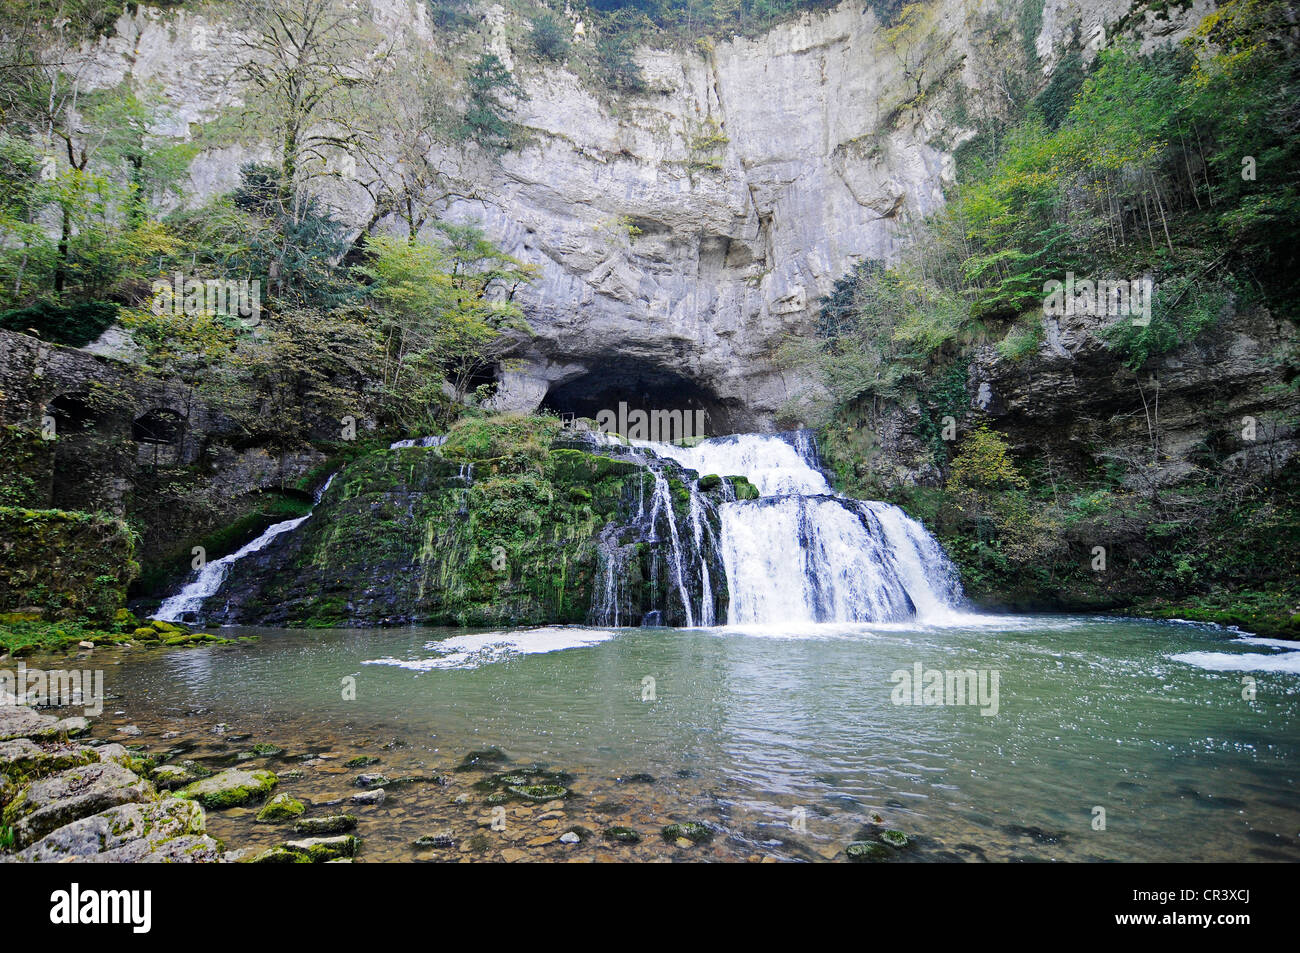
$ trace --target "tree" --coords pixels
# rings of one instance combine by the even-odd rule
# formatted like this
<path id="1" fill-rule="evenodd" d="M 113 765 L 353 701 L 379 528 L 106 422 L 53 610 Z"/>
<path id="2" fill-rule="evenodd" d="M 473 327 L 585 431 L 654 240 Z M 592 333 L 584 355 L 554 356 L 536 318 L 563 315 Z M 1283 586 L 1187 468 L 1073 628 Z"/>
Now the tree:
<path id="1" fill-rule="evenodd" d="M 518 127 L 509 119 L 513 108 L 509 101 L 522 99 L 526 96 L 510 71 L 495 54 L 484 53 L 471 65 L 467 79 L 468 99 L 461 130 L 462 136 L 473 141 L 498 156 L 512 147 L 519 135 Z"/>
<path id="2" fill-rule="evenodd" d="M 268 126 L 279 148 L 280 202 L 292 217 L 303 213 L 307 199 L 306 184 L 313 178 L 327 174 L 327 160 L 335 153 L 353 154 L 369 134 L 356 122 L 362 111 L 357 100 L 371 92 L 389 51 L 359 24 L 356 12 L 345 0 L 247 0 L 242 26 L 232 43 L 243 58 L 235 73 L 253 88 L 244 114 L 257 125 Z"/>
<path id="3" fill-rule="evenodd" d="M 368 262 L 355 270 L 367 281 L 371 304 L 378 316 L 385 354 L 382 370 L 383 385 L 408 420 L 422 415 L 431 394 L 420 383 L 447 381 L 455 400 L 463 401 L 475 376 L 491 363 L 503 331 L 528 329 L 514 295 L 520 285 L 532 279 L 535 270 L 497 249 L 477 226 L 437 223 L 442 239 L 438 244 L 406 241 L 384 236 L 373 238 L 368 245 Z"/>

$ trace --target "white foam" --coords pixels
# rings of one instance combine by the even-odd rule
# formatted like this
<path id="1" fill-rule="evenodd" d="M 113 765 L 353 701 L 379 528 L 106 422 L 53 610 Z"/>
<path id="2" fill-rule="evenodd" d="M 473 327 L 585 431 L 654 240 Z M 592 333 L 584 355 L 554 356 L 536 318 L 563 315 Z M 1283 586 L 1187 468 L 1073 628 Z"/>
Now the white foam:
<path id="1" fill-rule="evenodd" d="M 1209 671 L 1260 671 L 1291 674 L 1300 674 L 1300 651 L 1283 652 L 1277 654 L 1194 651 L 1168 656 L 1171 660 L 1186 663 Z"/>
<path id="2" fill-rule="evenodd" d="M 421 659 L 399 659 L 391 657 L 367 660 L 363 664 L 392 666 L 418 671 L 445 669 L 470 669 L 520 656 L 548 653 L 596 645 L 613 638 L 617 634 L 614 630 L 596 629 L 573 626 L 558 626 L 541 628 L 469 634 L 427 643 L 424 648 L 439 654 Z"/>

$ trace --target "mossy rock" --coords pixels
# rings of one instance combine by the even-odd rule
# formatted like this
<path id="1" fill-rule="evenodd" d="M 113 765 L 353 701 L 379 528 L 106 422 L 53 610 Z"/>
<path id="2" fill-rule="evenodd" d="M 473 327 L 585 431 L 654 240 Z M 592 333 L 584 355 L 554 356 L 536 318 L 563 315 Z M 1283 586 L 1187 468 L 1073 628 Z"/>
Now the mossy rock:
<path id="1" fill-rule="evenodd" d="M 732 483 L 735 494 L 737 500 L 743 501 L 754 500 L 758 499 L 761 495 L 758 489 L 743 476 L 728 476 L 727 479 Z"/>
<path id="2" fill-rule="evenodd" d="M 376 773 L 365 773 L 357 776 L 354 780 L 354 785 L 358 787 L 367 789 L 387 786 L 391 783 L 390 779 L 384 775 Z"/>
<path id="3" fill-rule="evenodd" d="M 898 849 L 902 849 L 907 848 L 910 844 L 910 839 L 904 832 L 894 829 L 888 829 L 883 831 L 878 835 L 881 841 L 891 847 Z"/>
<path id="4" fill-rule="evenodd" d="M 256 816 L 255 820 L 260 823 L 278 823 L 296 818 L 304 813 L 305 808 L 302 802 L 285 793 L 280 793 L 271 798 L 261 809 Z"/>
<path id="5" fill-rule="evenodd" d="M 849 844 L 845 849 L 845 853 L 848 860 L 854 863 L 877 862 L 890 860 L 894 855 L 892 849 L 882 843 L 875 841 L 856 841 Z"/>
<path id="6" fill-rule="evenodd" d="M 309 858 L 303 853 L 291 851 L 282 846 L 274 846 L 261 852 L 248 861 L 249 863 L 262 864 L 287 864 L 310 863 Z"/>
<path id="7" fill-rule="evenodd" d="M 511 793 L 530 801 L 543 802 L 565 798 L 569 796 L 569 790 L 561 785 L 541 784 L 526 784 L 524 785 L 511 785 L 506 789 Z"/>
<path id="8" fill-rule="evenodd" d="M 714 831 L 704 824 L 697 822 L 673 823 L 664 827 L 660 834 L 665 841 L 673 842 L 679 839 L 685 839 L 697 844 L 710 842 L 714 835 Z"/>
<path id="9" fill-rule="evenodd" d="M 258 757 L 277 757 L 285 753 L 285 749 L 271 743 L 257 743 L 252 746 L 252 753 Z"/>
<path id="10" fill-rule="evenodd" d="M 219 810 L 259 801 L 265 798 L 278 783 L 278 777 L 270 771 L 260 770 L 247 771 L 232 768 L 186 786 L 178 792 L 178 796 L 199 801 L 205 808 Z"/>
<path id="11" fill-rule="evenodd" d="M 357 768 L 366 767 L 380 762 L 380 758 L 373 756 L 369 756 L 361 755 L 344 762 L 344 767 L 351 768 Z"/>
<path id="12" fill-rule="evenodd" d="M 172 623 L 156 619 L 152 619 L 148 625 L 158 632 L 169 635 L 184 634 L 187 630 Z"/>
<path id="13" fill-rule="evenodd" d="M 603 830 L 603 835 L 605 839 L 619 843 L 630 844 L 639 843 L 642 839 L 640 834 L 633 829 L 621 826 L 612 826 Z"/>
<path id="14" fill-rule="evenodd" d="M 341 834 L 355 830 L 358 820 L 356 816 L 348 814 L 343 814 L 314 818 L 301 818 L 294 822 L 294 833 L 310 837 L 317 837 Z"/>
<path id="15" fill-rule="evenodd" d="M 341 858 L 355 858 L 359 845 L 359 839 L 352 833 L 334 836 L 309 838 L 285 843 L 283 847 L 287 850 L 304 856 L 309 863 L 320 863 Z"/>
<path id="16" fill-rule="evenodd" d="M 438 834 L 434 835 L 424 835 L 416 839 L 412 844 L 413 847 L 420 849 L 427 849 L 431 848 L 440 849 L 450 849 L 455 847 L 456 843 L 453 837 L 448 834 Z"/>

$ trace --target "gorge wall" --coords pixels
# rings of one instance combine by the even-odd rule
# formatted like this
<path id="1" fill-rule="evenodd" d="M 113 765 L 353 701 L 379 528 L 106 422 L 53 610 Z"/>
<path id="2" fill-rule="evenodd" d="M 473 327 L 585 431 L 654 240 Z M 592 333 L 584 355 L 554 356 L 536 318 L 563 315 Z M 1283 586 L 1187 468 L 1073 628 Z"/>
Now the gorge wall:
<path id="1" fill-rule="evenodd" d="M 1087 58 L 1118 25 L 1148 46 L 1176 38 L 1194 26 L 1211 6 L 1202 0 L 1157 11 L 1122 0 L 938 1 L 899 27 L 883 27 L 872 11 L 852 2 L 782 23 L 761 36 L 699 42 L 694 48 L 637 51 L 648 89 L 638 95 L 609 92 L 571 63 L 549 64 L 530 54 L 523 18 L 494 3 L 476 8 L 478 36 L 451 36 L 433 28 L 423 2 L 375 0 L 371 16 L 398 52 L 388 83 L 405 82 L 402 63 L 432 48 L 461 59 L 489 48 L 509 66 L 528 95 L 515 109 L 527 143 L 498 157 L 475 146 L 429 140 L 427 157 L 440 176 L 439 216 L 454 221 L 478 221 L 508 252 L 540 268 L 540 279 L 520 293 L 534 336 L 521 338 L 498 370 L 497 407 L 514 410 L 566 409 L 566 391 L 677 401 L 708 410 L 713 432 L 773 428 L 790 398 L 814 384 L 796 369 L 775 366 L 773 352 L 785 336 L 810 329 L 821 297 L 857 260 L 894 257 L 915 222 L 940 206 L 954 173 L 953 150 L 1006 105 L 1008 81 L 1045 84 L 1066 46 L 1083 44 Z M 131 82 L 158 87 L 167 119 L 161 131 L 185 139 L 221 116 L 237 115 L 246 93 L 233 78 L 229 11 L 215 5 L 166 11 L 143 6 L 117 23 L 114 34 L 79 52 L 78 73 L 90 89 Z M 272 145 L 247 132 L 223 138 L 206 133 L 192 166 L 185 201 L 192 205 L 235 186 L 243 162 L 274 160 Z M 399 174 L 397 132 L 389 129 L 386 153 L 358 167 L 341 156 L 322 187 L 329 204 L 359 229 L 375 216 L 373 180 Z"/>

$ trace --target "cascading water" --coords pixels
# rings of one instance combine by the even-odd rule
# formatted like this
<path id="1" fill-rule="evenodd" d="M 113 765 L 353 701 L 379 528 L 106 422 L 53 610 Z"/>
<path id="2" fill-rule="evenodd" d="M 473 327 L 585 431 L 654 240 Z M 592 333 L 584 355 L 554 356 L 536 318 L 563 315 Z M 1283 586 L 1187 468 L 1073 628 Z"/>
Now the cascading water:
<path id="1" fill-rule="evenodd" d="M 659 443 L 642 445 L 701 474 L 743 474 L 760 491 L 760 499 L 722 503 L 720 543 L 730 596 L 728 623 L 887 622 L 915 618 L 932 620 L 953 611 L 962 595 L 956 572 L 933 537 L 921 525 L 891 504 L 855 500 L 835 494 L 817 465 L 815 446 L 808 431 L 772 436 L 749 434 L 707 440 L 691 448 Z"/>
<path id="2" fill-rule="evenodd" d="M 187 615 L 194 615 L 200 612 L 205 601 L 217 593 L 224 582 L 231 566 L 239 560 L 262 549 L 275 537 L 293 530 L 310 518 L 313 512 L 309 511 L 306 515 L 271 525 L 259 536 L 238 550 L 225 556 L 207 563 L 199 570 L 197 576 L 174 595 L 163 601 L 153 618 L 163 621 L 174 622 L 182 621 Z M 315 494 L 313 507 L 318 504 L 334 479 L 332 473 Z"/>

